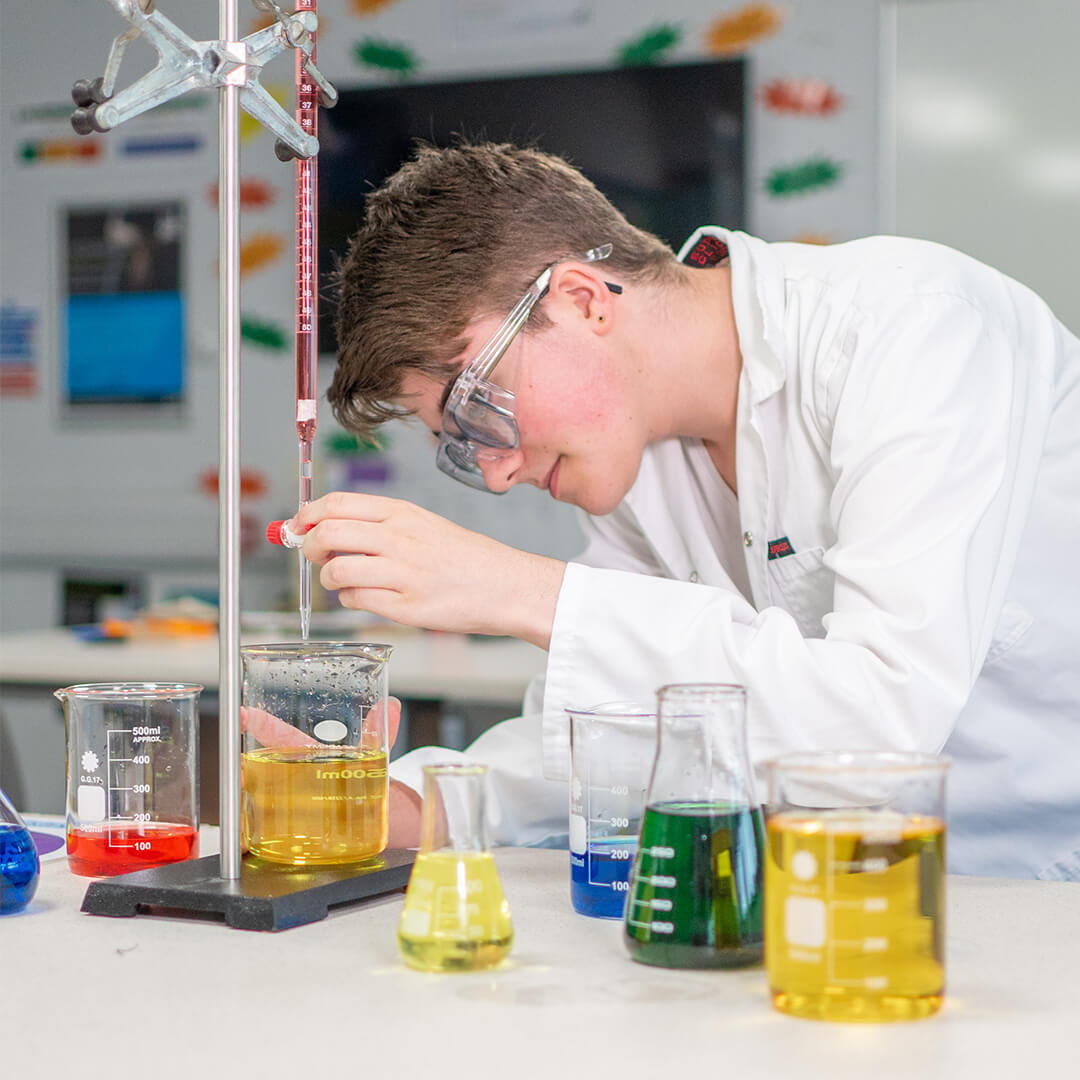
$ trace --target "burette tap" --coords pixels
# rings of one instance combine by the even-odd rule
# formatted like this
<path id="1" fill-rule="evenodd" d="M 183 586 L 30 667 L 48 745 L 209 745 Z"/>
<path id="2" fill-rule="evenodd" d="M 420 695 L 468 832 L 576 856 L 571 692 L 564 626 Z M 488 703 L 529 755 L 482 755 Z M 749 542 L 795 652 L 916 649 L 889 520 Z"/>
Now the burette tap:
<path id="1" fill-rule="evenodd" d="M 281 160 L 313 158 L 319 150 L 318 138 L 307 133 L 258 81 L 264 65 L 287 48 L 301 51 L 304 67 L 319 89 L 320 103 L 328 107 L 337 102 L 337 92 L 311 61 L 312 37 L 319 23 L 315 11 L 284 12 L 273 0 L 253 0 L 257 10 L 274 13 L 274 23 L 235 42 L 194 40 L 155 8 L 155 0 L 107 0 L 131 26 L 112 41 L 103 77 L 76 81 L 71 92 L 76 107 L 70 121 L 76 133 L 106 132 L 124 122 L 193 89 L 239 86 L 239 106 L 276 136 L 277 155 Z M 116 88 L 120 66 L 128 44 L 142 36 L 158 52 L 157 66 L 118 92 Z"/>

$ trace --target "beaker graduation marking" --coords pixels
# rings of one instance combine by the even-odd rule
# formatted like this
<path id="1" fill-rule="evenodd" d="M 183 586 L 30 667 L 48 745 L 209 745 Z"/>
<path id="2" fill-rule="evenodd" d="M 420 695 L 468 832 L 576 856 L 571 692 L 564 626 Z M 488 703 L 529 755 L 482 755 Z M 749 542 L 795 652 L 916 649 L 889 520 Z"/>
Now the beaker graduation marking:
<path id="1" fill-rule="evenodd" d="M 603 917 L 621 918 L 624 913 L 630 866 L 637 848 L 637 836 L 627 831 L 631 826 L 628 806 L 629 786 L 624 784 L 599 785 L 606 793 L 617 797 L 613 806 L 625 812 L 595 817 L 591 765 L 591 758 L 586 758 L 584 784 L 585 851 L 582 865 L 571 858 L 571 881 L 580 888 L 574 892 L 575 906 L 579 911 L 586 907 L 587 913 Z M 606 829 L 615 829 L 614 835 L 599 835 Z M 589 895 L 590 890 L 603 890 L 598 894 Z"/>

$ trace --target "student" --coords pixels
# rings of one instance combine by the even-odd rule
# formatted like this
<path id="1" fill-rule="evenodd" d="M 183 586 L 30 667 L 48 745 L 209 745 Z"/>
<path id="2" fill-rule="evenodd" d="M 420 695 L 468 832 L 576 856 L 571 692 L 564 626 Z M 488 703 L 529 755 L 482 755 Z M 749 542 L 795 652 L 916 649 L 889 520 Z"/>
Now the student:
<path id="1" fill-rule="evenodd" d="M 557 774 L 567 753 L 566 707 L 619 699 L 651 700 L 658 685 L 682 681 L 736 682 L 748 688 L 751 753 L 756 761 L 806 748 L 917 750 L 951 755 L 949 867 L 959 873 L 1080 879 L 1080 344 L 1031 291 L 971 258 L 932 243 L 880 236 L 828 247 L 766 243 L 742 233 L 705 226 L 678 253 L 629 223 L 580 173 L 559 158 L 511 145 L 462 144 L 446 149 L 424 147 L 374 194 L 340 272 L 339 364 L 328 396 L 341 423 L 365 437 L 390 417 L 414 414 L 439 438 L 438 466 L 453 478 L 497 494 L 525 482 L 585 511 L 586 551 L 570 564 L 510 548 L 401 500 L 338 492 L 312 502 L 295 519 L 306 553 L 345 605 L 430 629 L 516 636 L 549 650 L 542 706 L 544 757 Z M 502 840 L 532 840 L 556 812 L 539 776 L 539 745 L 528 717 L 485 736 L 483 751 L 502 773 Z M 398 784 L 394 798 L 398 841 L 413 830 L 418 798 Z"/>

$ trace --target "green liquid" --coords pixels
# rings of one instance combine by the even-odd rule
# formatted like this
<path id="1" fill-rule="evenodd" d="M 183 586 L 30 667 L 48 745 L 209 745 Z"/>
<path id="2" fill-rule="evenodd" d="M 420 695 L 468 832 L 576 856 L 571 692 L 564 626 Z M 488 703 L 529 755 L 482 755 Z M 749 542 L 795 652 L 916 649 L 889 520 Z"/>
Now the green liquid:
<path id="1" fill-rule="evenodd" d="M 760 810 L 709 802 L 671 802 L 654 804 L 646 808 L 638 852 L 631 875 L 623 938 L 634 960 L 658 966 L 684 968 L 738 967 L 761 962 L 763 953 L 763 824 Z"/>

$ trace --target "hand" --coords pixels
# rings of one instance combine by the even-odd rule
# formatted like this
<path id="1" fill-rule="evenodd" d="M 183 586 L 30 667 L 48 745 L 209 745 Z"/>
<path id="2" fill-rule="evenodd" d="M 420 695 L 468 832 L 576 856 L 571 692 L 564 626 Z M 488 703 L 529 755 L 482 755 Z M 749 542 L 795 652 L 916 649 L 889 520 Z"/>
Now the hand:
<path id="1" fill-rule="evenodd" d="M 421 797 L 406 785 L 392 779 L 389 782 L 389 848 L 416 847 L 419 842 Z M 277 747 L 308 746 L 325 746 L 280 718 L 264 710 L 243 706 L 240 710 L 241 730 L 250 734 L 261 744 Z M 387 744 L 392 748 L 400 727 L 401 701 L 394 697 L 388 697 L 386 710 Z M 247 851 L 247 835 L 241 839 L 242 850 Z M 376 728 L 378 720 L 377 712 L 382 706 L 377 704 L 372 711 L 376 716 Z"/>
<path id="2" fill-rule="evenodd" d="M 327 745 L 309 736 L 293 725 L 266 711 L 243 705 L 240 709 L 240 731 L 250 733 L 262 746 L 283 747 L 322 746 Z M 401 701 L 394 697 L 388 697 L 386 709 L 387 746 L 392 747 L 396 739 L 400 723 Z M 380 724 L 381 702 L 372 708 L 368 718 L 372 730 L 378 731 Z"/>
<path id="3" fill-rule="evenodd" d="M 367 611 L 407 625 L 466 633 L 509 634 L 547 649 L 565 566 L 563 562 L 515 549 L 462 527 L 406 501 L 364 494 L 335 492 L 310 503 L 299 511 L 289 528 L 305 536 L 304 557 L 321 568 L 320 581 L 325 589 L 337 590 L 342 606 Z"/>

